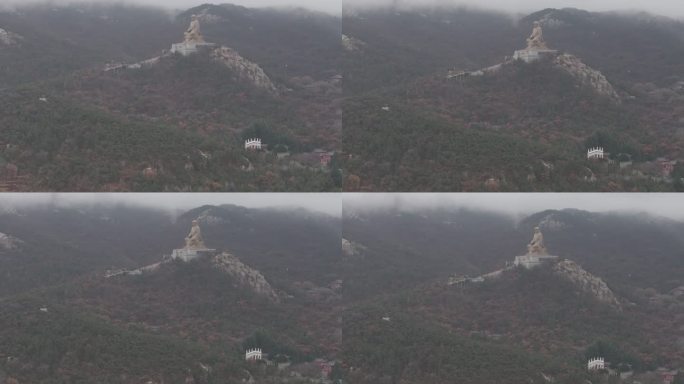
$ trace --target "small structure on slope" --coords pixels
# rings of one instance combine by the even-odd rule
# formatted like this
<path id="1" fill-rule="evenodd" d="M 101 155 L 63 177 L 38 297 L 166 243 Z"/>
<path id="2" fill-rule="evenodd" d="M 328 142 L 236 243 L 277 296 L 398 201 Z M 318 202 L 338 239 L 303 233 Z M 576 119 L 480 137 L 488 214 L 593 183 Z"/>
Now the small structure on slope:
<path id="1" fill-rule="evenodd" d="M 666 158 L 662 157 L 661 157 L 656 160 L 661 171 L 662 175 L 667 177 L 671 175 L 674 170 L 675 166 L 677 165 L 677 161 L 675 160 L 670 160 Z"/>
<path id="2" fill-rule="evenodd" d="M 587 366 L 588 371 L 596 371 L 605 369 L 605 362 L 603 357 L 597 357 L 595 358 L 588 359 Z"/>
<path id="3" fill-rule="evenodd" d="M 262 148 L 262 142 L 260 138 L 253 138 L 251 139 L 247 139 L 244 144 L 244 148 L 247 150 L 261 150 Z"/>
<path id="4" fill-rule="evenodd" d="M 245 360 L 248 361 L 259 361 L 263 359 L 262 350 L 261 348 L 250 348 L 252 349 L 247 349 L 245 352 Z"/>
<path id="5" fill-rule="evenodd" d="M 597 147 L 593 148 L 589 148 L 587 151 L 587 159 L 604 159 L 605 154 L 604 149 L 603 147 Z"/>

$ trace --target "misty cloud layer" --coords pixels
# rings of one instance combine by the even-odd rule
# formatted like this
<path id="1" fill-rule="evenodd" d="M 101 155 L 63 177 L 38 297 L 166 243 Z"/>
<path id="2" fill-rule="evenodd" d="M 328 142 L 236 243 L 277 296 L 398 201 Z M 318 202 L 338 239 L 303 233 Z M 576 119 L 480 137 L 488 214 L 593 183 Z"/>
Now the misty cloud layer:
<path id="1" fill-rule="evenodd" d="M 32 194 L 10 193 L 3 193 L 0 197 L 0 208 L 4 209 L 43 205 L 53 205 L 63 207 L 72 207 L 81 205 L 122 204 L 162 209 L 176 213 L 206 205 L 236 205 L 251 208 L 302 208 L 312 211 L 341 217 L 341 196 L 337 194 L 279 193 L 134 193 L 38 193 Z"/>
<path id="2" fill-rule="evenodd" d="M 446 5 L 461 6 L 466 6 L 483 9 L 503 11 L 511 13 L 527 14 L 547 8 L 577 8 L 592 11 L 623 11 L 627 12 L 644 11 L 654 14 L 678 18 L 684 18 L 684 4 L 679 0 L 633 0 L 629 1 L 617 0 L 520 0 L 516 1 L 504 0 L 345 0 L 343 5 L 354 7 L 384 6 L 393 5 L 409 8 L 419 6 L 442 6 Z"/>
<path id="3" fill-rule="evenodd" d="M 408 194 L 344 194 L 344 209 L 394 209 L 406 211 L 415 211 L 444 208 L 456 209 L 463 208 L 496 212 L 517 216 L 530 214 L 550 209 L 577 209 L 595 212 L 647 213 L 656 216 L 662 216 L 684 222 L 684 194 L 634 193 L 624 194 L 604 193 L 470 193 L 432 194 L 428 193 Z"/>
<path id="4" fill-rule="evenodd" d="M 120 3 L 150 5 L 170 9 L 182 10 L 208 3 L 230 3 L 253 8 L 270 7 L 287 8 L 300 7 L 332 14 L 339 15 L 344 7 L 366 7 L 394 5 L 407 8 L 419 6 L 467 6 L 477 8 L 502 11 L 519 14 L 526 14 L 547 8 L 577 8 L 592 11 L 624 11 L 628 12 L 645 11 L 654 14 L 684 19 L 684 5 L 678 0 L 633 0 L 628 2 L 619 0 L 520 0 L 516 1 L 500 0 L 343 0 L 233 0 L 217 1 L 187 0 L 0 0 L 0 9 L 4 6 L 13 6 L 40 3 L 46 3 L 58 5 L 74 3 Z"/>
<path id="5" fill-rule="evenodd" d="M 29 4 L 44 3 L 59 5 L 64 5 L 76 3 L 116 3 L 148 5 L 169 9 L 178 9 L 183 10 L 208 3 L 219 4 L 229 3 L 252 8 L 273 7 L 284 8 L 302 7 L 312 10 L 324 12 L 336 15 L 340 15 L 342 7 L 341 1 L 337 0 L 229 0 L 213 1 L 191 0 L 0 0 L 0 9 L 4 6 L 10 6 L 15 7 Z"/>
<path id="6" fill-rule="evenodd" d="M 204 205 L 236 205 L 251 208 L 301 208 L 340 217 L 343 209 L 351 210 L 395 209 L 405 211 L 415 211 L 445 208 L 450 209 L 463 208 L 503 213 L 518 217 L 550 209 L 577 209 L 596 212 L 644 213 L 684 221 L 684 194 L 634 193 L 625 194 L 603 193 L 398 193 L 351 193 L 347 194 L 323 193 L 125 193 L 38 193 L 32 194 L 7 193 L 0 195 L 0 209 L 15 208 L 42 205 L 51 205 L 63 207 L 75 207 L 85 205 L 106 205 L 123 204 L 167 210 L 174 214 Z"/>

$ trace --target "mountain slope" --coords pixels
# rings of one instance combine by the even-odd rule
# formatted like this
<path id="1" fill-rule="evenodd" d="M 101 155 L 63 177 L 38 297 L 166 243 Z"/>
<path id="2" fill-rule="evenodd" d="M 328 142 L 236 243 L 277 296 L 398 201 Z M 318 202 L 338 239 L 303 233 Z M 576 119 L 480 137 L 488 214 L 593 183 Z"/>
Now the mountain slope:
<path id="1" fill-rule="evenodd" d="M 203 206 L 176 216 L 164 211 L 114 205 L 63 207 L 49 205 L 2 210 L 0 221 L 5 239 L 13 239 L 14 247 L 0 249 L 3 278 L 0 287 L 1 324 L 0 341 L 0 374 L 26 382 L 51 382 L 56 379 L 85 383 L 95 377 L 105 383 L 137 381 L 176 382 L 191 378 L 198 383 L 241 381 L 252 376 L 256 383 L 271 383 L 300 370 L 306 379 L 312 375 L 306 368 L 316 358 L 334 359 L 340 348 L 339 311 L 341 275 L 334 266 L 339 255 L 339 220 L 322 214 L 291 210 L 263 210 L 229 206 Z M 109 276 L 106 271 L 121 269 L 132 270 L 162 261 L 174 248 L 180 247 L 193 219 L 199 219 L 207 245 L 218 249 L 219 255 L 186 262 L 169 260 L 139 274 Z M 244 361 L 244 348 L 256 346 L 293 364 L 288 370 L 274 371 Z"/>
<path id="2" fill-rule="evenodd" d="M 338 190 L 340 183 L 338 166 L 322 164 L 315 150 L 339 151 L 341 85 L 337 73 L 338 22 L 334 17 L 303 11 L 252 10 L 233 6 L 213 6 L 207 4 L 170 17 L 167 11 L 161 9 L 114 6 L 19 7 L 17 11 L 0 13 L 0 24 L 24 37 L 21 43 L 0 50 L 8 86 L 0 91 L 4 130 L 0 130 L 0 143 L 21 149 L 20 154 L 4 151 L 0 164 L 16 171 L 3 176 L 2 190 L 101 191 L 191 190 L 197 191 Z M 191 14 L 200 13 L 207 39 L 220 49 L 184 57 L 167 54 L 171 44 L 181 41 Z M 249 152 L 244 150 L 244 139 L 260 137 L 272 152 Z M 65 177 L 65 170 L 76 170 L 85 162 L 95 169 L 73 178 Z M 34 141 L 27 131 L 55 139 Z M 41 59 L 29 65 L 22 64 L 34 56 Z M 79 141 L 79 135 L 92 138 L 87 142 Z M 153 146 L 160 141 L 169 147 Z"/>
<path id="3" fill-rule="evenodd" d="M 681 42 L 684 26 L 681 22 L 652 16 L 547 9 L 519 19 L 496 13 L 463 9 L 422 7 L 410 10 L 392 8 L 346 12 L 342 31 L 360 47 L 348 52 L 345 62 L 345 106 L 343 146 L 352 156 L 343 164 L 347 172 L 346 191 L 404 190 L 434 191 L 670 191 L 681 188 L 680 172 L 663 171 L 660 162 L 681 159 L 682 127 L 678 117 L 682 113 Z M 535 21 L 541 22 L 548 48 L 559 51 L 550 58 L 532 63 L 512 61 L 514 51 L 522 49 Z M 604 147 L 608 161 L 587 161 L 587 148 Z"/>
<path id="4" fill-rule="evenodd" d="M 345 361 L 349 364 L 348 378 L 356 382 L 449 383 L 456 374 L 464 382 L 558 383 L 608 382 L 605 376 L 586 374 L 586 360 L 599 354 L 620 371 L 634 370 L 637 376 L 661 367 L 681 367 L 684 356 L 680 337 L 674 337 L 682 325 L 681 277 L 683 265 L 681 255 L 682 222 L 639 214 L 600 214 L 576 210 L 542 211 L 516 221 L 508 216 L 481 211 L 440 209 L 429 210 L 393 209 L 364 210 L 345 206 L 344 229 L 345 248 L 344 267 L 348 277 L 345 281 Z M 534 227 L 541 227 L 548 252 L 561 258 L 531 270 L 513 266 L 514 256 L 523 255 Z M 464 350 L 484 353 L 482 358 L 473 359 L 471 354 L 460 354 Z"/>

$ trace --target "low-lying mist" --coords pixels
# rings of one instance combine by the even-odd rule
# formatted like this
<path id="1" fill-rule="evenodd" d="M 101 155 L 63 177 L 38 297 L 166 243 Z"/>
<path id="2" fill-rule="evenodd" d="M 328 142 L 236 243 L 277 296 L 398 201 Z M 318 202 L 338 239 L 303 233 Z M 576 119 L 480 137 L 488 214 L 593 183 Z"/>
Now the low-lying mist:
<path id="1" fill-rule="evenodd" d="M 376 210 L 414 212 L 437 210 L 452 210 L 461 209 L 478 210 L 509 215 L 515 218 L 546 210 L 574 209 L 595 212 L 628 213 L 643 213 L 653 216 L 660 216 L 676 220 L 684 220 L 684 196 L 677 194 L 662 194 L 646 193 L 624 194 L 602 193 L 461 193 L 445 194 L 441 193 L 391 194 L 348 194 L 344 196 L 344 213 Z"/>
<path id="2" fill-rule="evenodd" d="M 344 0 L 345 13 L 352 10 L 366 10 L 376 8 L 390 8 L 404 10 L 413 10 L 430 8 L 459 7 L 477 10 L 485 10 L 509 13 L 513 15 L 526 14 L 549 8 L 575 8 L 597 12 L 614 11 L 630 13 L 643 12 L 659 15 L 665 15 L 675 18 L 684 19 L 684 8 L 678 0 L 645 1 L 641 0 L 626 2 L 618 0 L 601 0 L 592 2 L 581 0 L 522 0 L 513 2 L 505 0 Z"/>

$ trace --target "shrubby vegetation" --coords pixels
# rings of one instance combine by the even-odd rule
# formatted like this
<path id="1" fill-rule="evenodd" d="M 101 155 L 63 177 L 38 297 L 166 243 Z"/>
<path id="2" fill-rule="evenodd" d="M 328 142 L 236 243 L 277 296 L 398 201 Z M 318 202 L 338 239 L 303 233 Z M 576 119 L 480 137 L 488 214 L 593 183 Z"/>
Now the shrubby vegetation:
<path id="1" fill-rule="evenodd" d="M 225 66 L 204 55 L 166 57 L 153 66 L 104 72 L 105 63 L 132 63 L 160 55 L 174 35 L 180 41 L 190 14 L 201 13 L 200 8 L 189 10 L 171 21 L 163 10 L 118 5 L 104 6 L 75 5 L 67 7 L 31 6 L 22 10 L 22 17 L 13 17 L 13 13 L 0 12 L 0 21 L 7 20 L 6 27 L 25 37 L 21 45 L 0 51 L 3 62 L 0 78 L 7 78 L 9 87 L 0 90 L 0 142 L 3 146 L 2 158 L 18 170 L 18 179 L 10 179 L 5 189 L 22 190 L 79 191 L 330 191 L 341 189 L 341 176 L 316 165 L 276 158 L 275 154 L 245 153 L 242 138 L 248 133 L 264 133 L 264 142 L 279 150 L 289 150 L 296 154 L 319 148 L 339 151 L 339 130 L 334 109 L 334 94 L 294 85 L 299 78 L 305 84 L 319 82 L 330 89 L 335 87 L 328 79 L 336 73 L 337 47 L 339 36 L 333 26 L 340 24 L 334 17 L 273 10 L 254 11 L 234 6 L 201 6 L 223 22 L 207 23 L 205 30 L 208 40 L 235 48 L 251 60 L 261 64 L 283 92 L 278 96 L 269 94 L 240 79 Z M 239 24 L 246 29 L 259 28 L 260 34 L 240 34 Z"/>
<path id="2" fill-rule="evenodd" d="M 479 211 L 439 209 L 416 212 L 389 209 L 385 211 L 345 210 L 344 237 L 359 245 L 360 253 L 345 259 L 345 300 L 348 304 L 344 322 L 345 358 L 350 361 L 346 373 L 352 382 L 450 383 L 458 376 L 460 382 L 545 382 L 540 373 L 567 384 L 589 380 L 600 383 L 614 382 L 610 378 L 586 373 L 587 357 L 603 356 L 614 369 L 626 370 L 630 367 L 640 374 L 662 366 L 674 368 L 680 367 L 684 358 L 676 337 L 682 305 L 670 292 L 683 284 L 680 254 L 684 225 L 667 219 L 637 215 L 598 214 L 575 210 L 545 211 L 515 221 L 509 216 Z M 529 271 L 519 268 L 507 271 L 498 279 L 461 285 L 446 285 L 450 276 L 477 276 L 502 268 L 523 252 L 531 230 L 541 222 L 550 223 L 545 235 L 546 246 L 552 254 L 571 259 L 605 282 L 622 299 L 623 309 L 615 310 L 578 289 L 573 283 L 560 278 L 548 267 Z M 468 358 L 486 350 L 487 358 Z M 644 269 L 645 257 L 650 267 Z"/>
<path id="3" fill-rule="evenodd" d="M 345 190 L 520 191 L 672 191 L 677 180 L 665 178 L 651 161 L 660 156 L 676 159 L 682 156 L 678 123 L 672 116 L 680 115 L 682 96 L 676 85 L 683 61 L 672 61 L 683 53 L 676 41 L 681 29 L 681 23 L 658 20 L 651 29 L 630 16 L 588 13 L 574 10 L 545 11 L 561 22 L 545 35 L 551 47 L 577 55 L 589 65 L 603 72 L 623 98 L 618 105 L 580 85 L 568 74 L 544 61 L 531 64 L 511 63 L 494 74 L 446 80 L 449 69 L 472 71 L 499 63 L 523 46 L 532 22 L 542 17 L 542 12 L 525 18 L 516 26 L 502 14 L 438 7 L 434 9 L 361 11 L 344 22 L 343 32 L 363 43 L 345 58 L 345 103 L 343 147 L 353 157 L 345 163 Z M 593 145 L 604 145 L 616 163 L 586 161 L 586 149 Z M 654 45 L 667 52 L 667 57 L 647 54 Z M 617 162 L 631 159 L 634 163 L 621 170 Z"/>
<path id="4" fill-rule="evenodd" d="M 0 266 L 6 274 L 0 283 L 0 373 L 24 382 L 91 383 L 94 378 L 101 383 L 139 382 L 183 382 L 189 376 L 198 384 L 238 382 L 247 377 L 245 368 L 263 383 L 277 382 L 280 374 L 275 368 L 245 362 L 243 346 L 259 344 L 268 355 L 298 363 L 332 355 L 340 347 L 334 338 L 336 314 L 330 302 L 302 297 L 296 287 L 304 280 L 324 287 L 340 277 L 334 263 L 340 251 L 337 219 L 306 211 L 284 210 L 257 210 L 232 206 L 214 207 L 205 205 L 173 219 L 167 212 L 130 207 L 102 205 L 76 209 L 41 206 L 22 209 L 19 215 L 2 215 L 0 232 L 12 234 L 23 241 L 19 249 L 0 251 Z M 246 264 L 261 271 L 283 296 L 283 302 L 275 304 L 239 284 L 207 260 L 166 263 L 155 272 L 136 276 L 103 277 L 107 269 L 133 269 L 159 261 L 182 243 L 191 221 L 203 214 L 215 219 L 214 224 L 204 226 L 203 236 L 208 245 L 234 254 Z M 209 373 L 200 364 L 212 368 Z M 296 291 L 297 297 L 286 298 Z"/>

